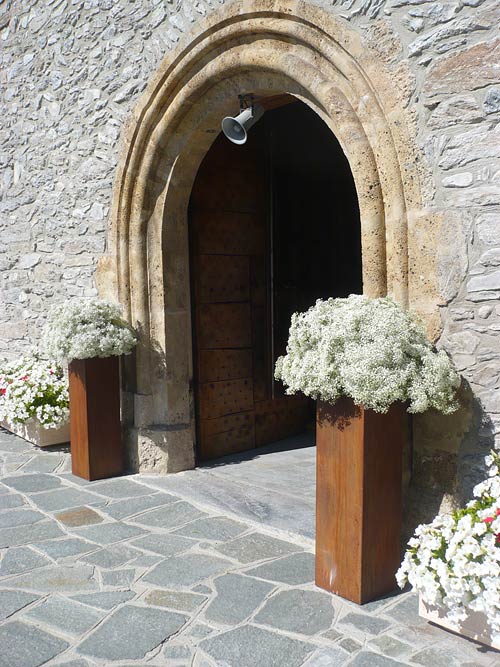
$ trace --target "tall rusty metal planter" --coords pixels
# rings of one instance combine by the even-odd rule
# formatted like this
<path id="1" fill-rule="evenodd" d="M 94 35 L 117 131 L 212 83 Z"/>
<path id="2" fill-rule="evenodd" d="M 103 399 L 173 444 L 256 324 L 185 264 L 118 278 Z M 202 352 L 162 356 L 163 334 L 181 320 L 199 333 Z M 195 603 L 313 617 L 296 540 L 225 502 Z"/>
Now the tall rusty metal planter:
<path id="1" fill-rule="evenodd" d="M 317 411 L 317 475 L 316 510 L 316 585 L 360 605 L 392 591 L 396 588 L 395 574 L 400 564 L 401 548 L 400 542 L 402 515 L 402 458 L 407 429 L 407 416 L 403 405 L 395 403 L 385 415 L 355 406 L 350 399 L 342 398 L 334 406 L 319 401 Z"/>
<path id="2" fill-rule="evenodd" d="M 107 357 L 78 360 L 73 360 L 69 365 L 70 427 L 72 470 L 73 474 L 88 480 L 102 479 L 123 473 L 124 462 L 120 417 L 120 388 L 119 357 Z"/>

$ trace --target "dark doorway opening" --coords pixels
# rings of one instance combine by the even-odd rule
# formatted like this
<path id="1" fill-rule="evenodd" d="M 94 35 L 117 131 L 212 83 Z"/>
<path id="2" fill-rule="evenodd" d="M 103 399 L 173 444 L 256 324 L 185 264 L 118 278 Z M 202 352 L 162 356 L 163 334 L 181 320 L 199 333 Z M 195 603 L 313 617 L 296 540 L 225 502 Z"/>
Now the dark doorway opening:
<path id="1" fill-rule="evenodd" d="M 194 379 L 198 461 L 206 460 L 263 446 L 295 434 L 314 423 L 314 403 L 302 395 L 286 396 L 282 386 L 273 379 L 274 361 L 285 352 L 291 313 L 308 309 L 319 298 L 336 297 L 363 292 L 359 211 L 355 187 L 347 159 L 335 137 L 323 121 L 303 103 L 296 101 L 268 111 L 252 129 L 245 146 L 234 146 L 222 134 L 217 138 L 200 166 L 193 188 L 189 210 L 190 232 L 190 257 L 193 317 Z"/>

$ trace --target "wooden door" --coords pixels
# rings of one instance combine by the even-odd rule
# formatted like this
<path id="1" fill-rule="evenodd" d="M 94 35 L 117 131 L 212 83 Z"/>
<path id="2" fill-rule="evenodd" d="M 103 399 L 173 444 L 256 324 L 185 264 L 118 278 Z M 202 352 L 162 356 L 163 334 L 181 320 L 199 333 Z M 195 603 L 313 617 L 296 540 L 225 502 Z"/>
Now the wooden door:
<path id="1" fill-rule="evenodd" d="M 250 449 L 285 437 L 302 429 L 307 418 L 308 408 L 304 397 L 272 397 L 273 362 L 271 358 L 270 277 L 271 256 L 269 224 L 270 196 L 264 134 L 253 131 L 246 145 L 237 147 L 221 135 L 214 143 L 200 167 L 193 189 L 190 204 L 191 279 L 193 307 L 195 394 L 198 457 L 202 460 Z"/>

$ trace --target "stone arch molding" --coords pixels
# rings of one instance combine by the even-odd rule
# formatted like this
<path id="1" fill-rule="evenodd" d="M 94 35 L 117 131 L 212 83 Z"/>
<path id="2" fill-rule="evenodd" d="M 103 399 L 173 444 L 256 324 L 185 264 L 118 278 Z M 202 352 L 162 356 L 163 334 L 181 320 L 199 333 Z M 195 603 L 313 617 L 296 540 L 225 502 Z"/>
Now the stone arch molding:
<path id="1" fill-rule="evenodd" d="M 197 24 L 193 35 L 166 57 L 140 100 L 127 126 L 114 189 L 107 255 L 100 259 L 97 278 L 100 294 L 121 301 L 129 320 L 140 328 L 141 339 L 134 359 L 127 361 L 125 401 L 130 468 L 168 472 L 194 467 L 194 428 L 191 392 L 191 342 L 187 210 L 191 189 L 200 162 L 219 131 L 221 116 L 234 113 L 237 93 L 250 91 L 265 95 L 288 92 L 310 106 L 332 129 L 348 158 L 357 188 L 361 216 L 364 292 L 372 296 L 388 294 L 407 307 L 412 298 L 409 231 L 424 214 L 421 204 L 413 145 L 404 106 L 384 65 L 363 45 L 359 35 L 347 23 L 303 2 L 246 0 L 233 2 Z M 418 291 L 420 302 L 415 308 L 426 311 L 420 284 Z"/>

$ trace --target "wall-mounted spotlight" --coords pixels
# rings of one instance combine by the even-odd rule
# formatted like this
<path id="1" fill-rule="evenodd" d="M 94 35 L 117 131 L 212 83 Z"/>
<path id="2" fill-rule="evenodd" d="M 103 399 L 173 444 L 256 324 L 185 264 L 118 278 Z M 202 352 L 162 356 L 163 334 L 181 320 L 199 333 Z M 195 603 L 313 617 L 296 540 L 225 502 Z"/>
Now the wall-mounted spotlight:
<path id="1" fill-rule="evenodd" d="M 223 119 L 221 125 L 223 134 L 233 143 L 239 145 L 243 145 L 247 140 L 247 135 L 248 131 L 263 115 L 265 111 L 261 105 L 255 102 L 253 94 L 238 95 L 240 106 L 240 111 L 238 115 L 234 117 L 228 116 Z"/>

